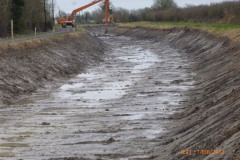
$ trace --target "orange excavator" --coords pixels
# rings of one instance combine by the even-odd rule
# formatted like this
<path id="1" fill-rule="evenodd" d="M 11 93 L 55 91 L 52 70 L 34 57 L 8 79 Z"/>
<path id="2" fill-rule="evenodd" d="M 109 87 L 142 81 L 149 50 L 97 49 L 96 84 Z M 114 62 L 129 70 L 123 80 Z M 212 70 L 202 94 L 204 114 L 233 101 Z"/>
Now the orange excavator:
<path id="1" fill-rule="evenodd" d="M 108 26 L 107 28 L 109 21 L 108 22 L 109 16 L 108 17 L 109 10 L 109 0 L 105 0 L 105 18 L 104 16 L 105 22 L 105 33 L 109 32 L 108 31 Z"/>
<path id="2" fill-rule="evenodd" d="M 70 26 L 75 27 L 74 22 L 74 18 L 77 13 L 83 10 L 96 4 L 102 1 L 103 0 L 94 0 L 94 1 L 86 5 L 76 9 L 73 11 L 72 12 L 68 19 L 64 18 L 60 18 L 57 20 L 58 24 L 61 24 L 63 28 L 66 28 L 66 26 Z M 108 5 L 109 0 L 106 0 L 106 4 Z M 108 15 L 105 15 L 105 17 L 108 17 Z M 108 8 L 107 6 L 106 8 Z"/>

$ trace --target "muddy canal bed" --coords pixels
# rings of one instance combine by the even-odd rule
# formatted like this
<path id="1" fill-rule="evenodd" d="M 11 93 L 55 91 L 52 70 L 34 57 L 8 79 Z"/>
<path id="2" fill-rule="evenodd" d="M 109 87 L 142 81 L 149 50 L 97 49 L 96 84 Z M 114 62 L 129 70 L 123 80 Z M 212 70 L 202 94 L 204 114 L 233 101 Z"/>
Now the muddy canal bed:
<path id="1" fill-rule="evenodd" d="M 189 99 L 188 91 L 193 88 L 194 82 L 194 75 L 191 71 L 192 64 L 184 53 L 172 48 L 164 42 L 158 42 L 138 40 L 122 36 L 105 36 L 100 38 L 111 48 L 106 55 L 105 60 L 97 66 L 90 66 L 82 73 L 63 83 L 59 82 L 56 88 L 50 90 L 48 87 L 20 100 L 18 105 L 9 106 L 0 108 L 0 159 L 14 159 L 14 158 L 27 160 L 38 159 L 46 159 L 64 157 L 83 157 L 93 159 L 101 158 L 106 159 L 116 159 L 121 158 L 125 159 L 151 157 L 158 143 L 157 139 L 168 132 L 167 128 L 169 123 L 168 116 L 185 109 L 183 104 Z"/>

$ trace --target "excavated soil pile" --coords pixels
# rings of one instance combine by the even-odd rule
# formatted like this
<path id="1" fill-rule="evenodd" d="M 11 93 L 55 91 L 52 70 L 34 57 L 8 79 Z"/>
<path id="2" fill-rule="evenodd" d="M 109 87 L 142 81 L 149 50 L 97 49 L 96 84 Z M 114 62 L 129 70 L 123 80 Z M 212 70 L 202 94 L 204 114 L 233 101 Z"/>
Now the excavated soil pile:
<path id="1" fill-rule="evenodd" d="M 193 72 L 196 72 L 195 81 L 195 85 L 194 89 L 190 91 L 190 100 L 185 103 L 186 107 L 184 112 L 175 115 L 169 118 L 173 121 L 173 127 L 170 127 L 170 133 L 164 137 L 160 137 L 159 140 L 164 139 L 169 139 L 169 142 L 160 143 L 159 150 L 156 151 L 157 159 L 203 159 L 207 160 L 232 159 L 240 159 L 240 80 L 240 50 L 239 45 L 231 43 L 227 38 L 217 38 L 209 34 L 200 31 L 184 28 L 182 29 L 171 29 L 163 31 L 147 29 L 132 29 L 123 35 L 144 39 L 158 41 L 166 41 L 173 47 L 178 49 L 183 52 L 187 53 L 190 61 L 194 62 L 194 67 Z M 216 154 L 206 153 L 210 150 Z M 206 151 L 197 151 L 199 150 L 208 150 Z M 221 151 L 220 155 L 217 151 Z M 188 154 L 186 150 L 190 151 Z"/>
<path id="2" fill-rule="evenodd" d="M 83 34 L 79 36 L 73 35 L 66 36 L 62 39 L 46 39 L 36 40 L 25 42 L 21 42 L 16 44 L 12 44 L 7 46 L 1 46 L 0 53 L 0 105 L 13 103 L 17 96 L 30 93 L 43 86 L 47 83 L 64 77 L 69 77 L 69 75 L 75 74 L 84 69 L 85 66 L 89 64 L 94 64 L 100 60 L 104 52 L 104 44 L 96 38 L 93 37 L 87 34 Z"/>

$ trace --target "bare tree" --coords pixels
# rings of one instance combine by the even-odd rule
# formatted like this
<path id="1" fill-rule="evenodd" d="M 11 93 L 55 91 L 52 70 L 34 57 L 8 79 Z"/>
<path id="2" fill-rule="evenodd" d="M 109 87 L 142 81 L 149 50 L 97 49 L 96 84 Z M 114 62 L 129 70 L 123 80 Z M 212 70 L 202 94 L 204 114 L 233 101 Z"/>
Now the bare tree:
<path id="1" fill-rule="evenodd" d="M 104 18 L 104 14 L 101 9 L 98 9 L 92 12 L 93 21 L 94 19 L 95 23 L 99 23 L 97 24 L 102 23 L 102 19 Z"/>
<path id="2" fill-rule="evenodd" d="M 129 21 L 129 13 L 130 15 L 129 10 L 122 8 L 117 8 L 116 10 L 115 8 L 114 15 L 116 19 L 116 22 L 124 22 L 122 23 L 127 22 Z"/>
<path id="3" fill-rule="evenodd" d="M 10 22 L 10 16 L 11 0 L 1 0 L 0 3 L 0 36 L 7 36 L 8 34 L 8 25 Z"/>
<path id="4" fill-rule="evenodd" d="M 20 33 L 32 32 L 36 26 L 38 31 L 39 30 L 43 31 L 45 27 L 44 23 L 45 19 L 46 16 L 46 26 L 47 28 L 51 28 L 53 23 L 52 22 L 53 15 L 52 10 L 52 2 L 55 2 L 55 0 L 4 0 L 0 0 L 0 37 L 8 36 L 10 33 L 10 23 L 12 18 L 14 21 L 14 28 L 15 32 Z M 44 1 L 45 3 L 47 5 L 44 5 Z M 46 7 L 44 10 L 44 6 Z"/>
<path id="5" fill-rule="evenodd" d="M 56 0 L 51 0 L 49 3 L 49 10 L 51 10 L 52 23 L 54 24 L 55 22 L 55 12 L 56 4 Z"/>
<path id="6" fill-rule="evenodd" d="M 177 7 L 177 4 L 173 1 L 175 0 L 154 0 L 153 8 L 160 9 L 177 8 L 175 7 Z"/>

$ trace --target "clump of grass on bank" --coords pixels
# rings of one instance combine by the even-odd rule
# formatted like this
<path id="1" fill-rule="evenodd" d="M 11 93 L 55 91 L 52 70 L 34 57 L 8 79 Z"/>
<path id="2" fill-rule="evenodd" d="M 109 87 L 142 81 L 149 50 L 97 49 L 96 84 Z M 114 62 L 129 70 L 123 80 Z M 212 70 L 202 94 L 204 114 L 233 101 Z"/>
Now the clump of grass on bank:
<path id="1" fill-rule="evenodd" d="M 183 22 L 149 22 L 144 21 L 140 22 L 135 22 L 123 24 L 120 24 L 120 26 L 131 27 L 139 27 L 156 28 L 163 28 L 180 27 L 186 27 L 207 29 L 211 29 L 217 31 L 229 31 L 233 30 L 240 29 L 240 25 L 236 24 L 231 24 L 221 23 L 223 24 L 217 23 L 201 23 Z"/>
<path id="2" fill-rule="evenodd" d="M 203 30 L 213 34 L 217 36 L 226 36 L 233 40 L 238 40 L 236 41 L 240 42 L 240 26 L 239 24 L 223 23 L 201 23 L 183 22 L 149 22 L 143 21 L 141 22 L 134 22 L 122 24 L 119 25 L 119 27 L 135 28 L 138 27 L 148 28 L 163 29 L 177 27 L 185 27 Z"/>
<path id="3" fill-rule="evenodd" d="M 80 35 L 86 33 L 86 30 L 85 29 L 81 27 L 77 27 L 76 31 L 73 32 L 71 31 L 65 33 L 57 34 L 52 37 L 55 39 L 60 39 L 58 40 L 65 38 L 66 36 L 75 37 Z"/>

